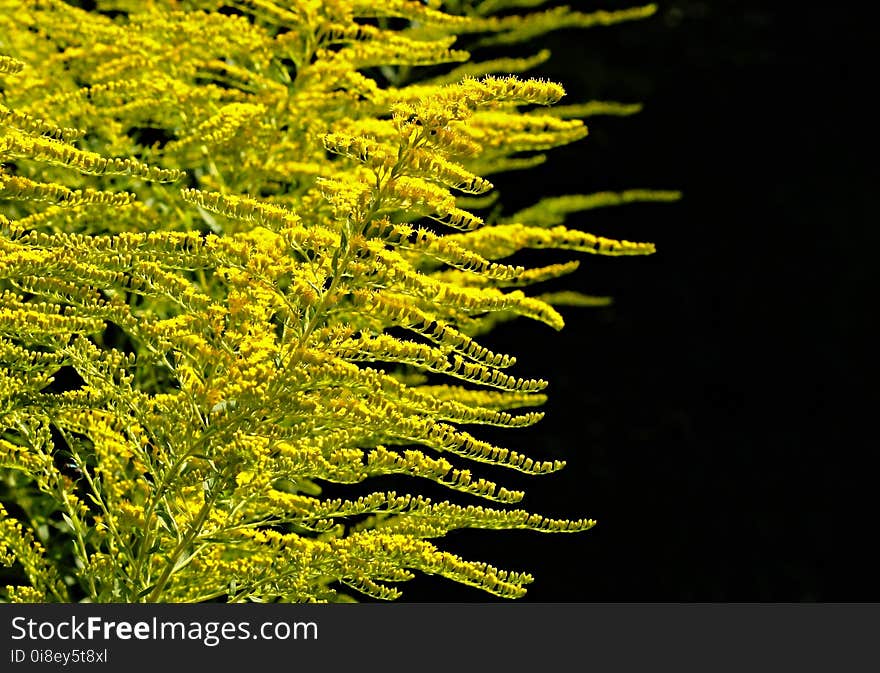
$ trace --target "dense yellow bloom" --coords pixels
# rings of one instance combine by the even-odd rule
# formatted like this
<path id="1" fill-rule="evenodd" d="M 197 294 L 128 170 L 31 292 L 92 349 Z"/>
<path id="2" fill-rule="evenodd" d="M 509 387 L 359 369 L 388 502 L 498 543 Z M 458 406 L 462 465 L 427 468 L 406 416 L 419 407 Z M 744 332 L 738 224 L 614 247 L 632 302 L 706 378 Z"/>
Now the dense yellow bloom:
<path id="1" fill-rule="evenodd" d="M 541 460 L 479 439 L 479 426 L 524 427 L 541 421 L 546 381 L 519 377 L 514 356 L 485 348 L 477 338 L 498 322 L 520 316 L 563 328 L 558 306 L 601 306 L 608 298 L 531 291 L 533 286 L 576 271 L 577 260 L 529 269 L 508 258 L 527 248 L 552 248 L 606 255 L 649 255 L 652 244 L 605 239 L 562 224 L 569 213 L 630 202 L 674 200 L 676 192 L 642 190 L 549 198 L 502 220 L 485 213 L 497 195 L 487 175 L 539 165 L 549 149 L 585 138 L 584 116 L 637 112 L 637 105 L 598 101 L 552 108 L 566 93 L 558 83 L 515 75 L 542 65 L 550 55 L 479 60 L 479 47 L 525 41 L 557 28 L 603 25 L 649 16 L 653 5 L 612 12 L 532 9 L 539 1 L 444 2 L 340 0 L 234 0 L 235 16 L 206 0 L 100 0 L 92 13 L 56 0 L 0 0 L 0 464 L 8 509 L 0 504 L 0 563 L 20 569 L 21 581 L 3 594 L 11 601 L 341 600 L 345 591 L 391 600 L 416 572 L 435 574 L 505 597 L 521 597 L 532 578 L 443 552 L 442 536 L 458 528 L 575 532 L 590 529 L 592 519 L 551 520 L 518 507 L 525 494 L 479 475 L 487 464 L 538 476 L 564 468 L 562 460 Z M 371 483 L 375 477 L 393 477 L 413 490 L 430 480 L 466 502 L 434 501 L 417 493 L 374 491 L 358 497 L 325 497 L 327 484 Z"/>

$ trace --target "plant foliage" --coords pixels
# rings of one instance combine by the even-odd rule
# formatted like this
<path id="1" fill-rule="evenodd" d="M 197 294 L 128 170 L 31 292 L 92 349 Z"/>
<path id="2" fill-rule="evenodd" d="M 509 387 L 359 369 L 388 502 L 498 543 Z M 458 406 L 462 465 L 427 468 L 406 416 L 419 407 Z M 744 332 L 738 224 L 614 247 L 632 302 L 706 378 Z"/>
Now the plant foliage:
<path id="1" fill-rule="evenodd" d="M 79 7 L 57 0 L 0 0 L 0 540 L 0 558 L 8 567 L 5 601 L 340 601 L 359 595 L 391 600 L 416 572 L 435 574 L 505 597 L 521 597 L 532 577 L 454 556 L 434 542 L 459 528 L 583 531 L 594 521 L 548 519 L 517 507 L 524 494 L 478 476 L 482 463 L 540 476 L 563 468 L 478 439 L 478 425 L 521 427 L 540 421 L 545 381 L 516 377 L 514 357 L 488 350 L 475 339 L 499 321 L 522 315 L 561 329 L 556 305 L 602 303 L 570 292 L 534 294 L 530 286 L 573 272 L 577 261 L 527 269 L 504 260 L 526 248 L 555 248 L 609 256 L 652 253 L 651 244 L 604 239 L 563 225 L 566 213 L 629 201 L 673 200 L 677 193 L 640 190 L 548 199 L 505 220 L 488 214 L 492 174 L 540 165 L 547 150 L 585 137 L 584 115 L 631 113 L 638 108 L 605 101 L 551 108 L 565 93 L 557 83 L 510 76 L 540 66 L 549 52 L 513 58 L 502 50 L 556 29 L 610 24 L 650 16 L 653 5 L 614 12 L 535 8 L 541 1 L 289 0 L 105 0 Z M 328 485 L 339 492 L 394 474 L 402 489 L 328 498 Z M 433 500 L 418 492 L 420 479 L 444 486 L 456 502 Z"/>

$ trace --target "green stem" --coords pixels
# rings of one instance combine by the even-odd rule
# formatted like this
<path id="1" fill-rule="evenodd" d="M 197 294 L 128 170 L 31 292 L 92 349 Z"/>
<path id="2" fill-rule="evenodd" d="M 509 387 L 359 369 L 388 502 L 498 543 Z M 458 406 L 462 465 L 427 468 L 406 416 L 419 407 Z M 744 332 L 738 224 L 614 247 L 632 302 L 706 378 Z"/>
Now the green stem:
<path id="1" fill-rule="evenodd" d="M 191 525 L 189 530 L 182 540 L 177 545 L 170 556 L 166 565 L 162 573 L 146 601 L 152 603 L 158 602 L 159 596 L 170 578 L 181 554 L 194 540 L 200 531 L 205 522 L 217 496 L 221 489 L 217 488 L 211 496 L 206 499 L 197 516 Z"/>

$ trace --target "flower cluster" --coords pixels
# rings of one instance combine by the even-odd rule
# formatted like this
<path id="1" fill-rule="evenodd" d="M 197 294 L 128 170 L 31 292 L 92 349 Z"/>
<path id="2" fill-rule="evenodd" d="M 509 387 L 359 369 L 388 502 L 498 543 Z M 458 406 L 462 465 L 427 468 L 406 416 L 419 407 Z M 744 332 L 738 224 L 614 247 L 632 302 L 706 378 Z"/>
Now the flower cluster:
<path id="1" fill-rule="evenodd" d="M 571 292 L 531 293 L 531 286 L 575 271 L 576 261 L 528 269 L 504 260 L 525 248 L 552 248 L 606 255 L 642 255 L 653 245 L 601 238 L 563 225 L 566 214 L 625 202 L 673 200 L 677 193 L 641 190 L 547 199 L 504 220 L 482 214 L 494 198 L 488 175 L 538 165 L 547 150 L 585 137 L 584 115 L 634 113 L 634 107 L 604 100 L 548 111 L 565 93 L 556 83 L 508 75 L 537 67 L 549 57 L 475 59 L 483 47 L 527 41 L 556 28 L 602 25 L 649 16 L 653 5 L 615 12 L 580 13 L 563 8 L 512 15 L 509 9 L 540 4 L 515 0 L 452 1 L 276 0 L 98 0 L 95 12 L 57 0 L 0 0 L 0 502 L 0 560 L 18 573 L 4 598 L 28 601 L 338 601 L 360 594 L 390 600 L 415 572 L 435 574 L 505 597 L 521 597 L 531 576 L 460 558 L 438 547 L 445 533 L 462 528 L 575 532 L 591 528 L 593 520 L 552 520 L 519 508 L 523 493 L 472 472 L 487 464 L 538 475 L 560 470 L 564 462 L 538 460 L 477 438 L 479 425 L 519 428 L 540 421 L 546 381 L 517 377 L 514 357 L 485 348 L 476 338 L 499 321 L 521 316 L 561 329 L 560 305 L 600 305 L 605 300 Z M 494 502 L 492 506 L 459 503 L 368 487 L 379 476 L 410 489 L 427 479 L 461 499 Z"/>

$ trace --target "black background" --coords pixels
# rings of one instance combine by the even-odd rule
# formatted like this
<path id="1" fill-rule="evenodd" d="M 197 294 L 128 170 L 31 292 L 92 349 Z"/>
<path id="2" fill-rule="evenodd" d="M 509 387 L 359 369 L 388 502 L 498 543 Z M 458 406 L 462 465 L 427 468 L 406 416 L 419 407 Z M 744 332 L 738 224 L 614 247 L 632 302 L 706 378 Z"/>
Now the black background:
<path id="1" fill-rule="evenodd" d="M 607 209 L 574 216 L 569 225 L 610 237 L 655 241 L 659 252 L 650 258 L 585 258 L 578 273 L 559 285 L 616 298 L 608 309 L 568 309 L 563 332 L 526 322 L 505 325 L 483 342 L 519 356 L 518 371 L 550 380 L 548 417 L 535 427 L 490 437 L 541 458 L 566 457 L 569 466 L 559 474 L 512 481 L 527 490 L 526 507 L 547 515 L 597 518 L 597 528 L 577 535 L 465 531 L 447 537 L 445 548 L 507 568 L 530 571 L 537 577 L 525 601 L 826 601 L 879 599 L 871 550 L 877 527 L 873 515 L 874 388 L 870 379 L 869 320 L 876 309 L 878 235 L 867 214 L 874 191 L 866 131 L 876 79 L 867 56 L 869 21 L 843 6 L 816 8 L 762 2 L 663 2 L 658 15 L 647 21 L 587 31 L 561 31 L 546 39 L 555 56 L 541 73 L 567 85 L 569 103 L 594 98 L 645 102 L 645 111 L 634 117 L 588 119 L 591 137 L 553 153 L 547 167 L 498 181 L 508 213 L 546 195 L 641 187 L 683 190 L 682 202 Z M 485 594 L 435 579 L 421 578 L 404 587 L 404 600 L 485 600 Z M 509 486 L 508 474 L 491 474 Z"/>

